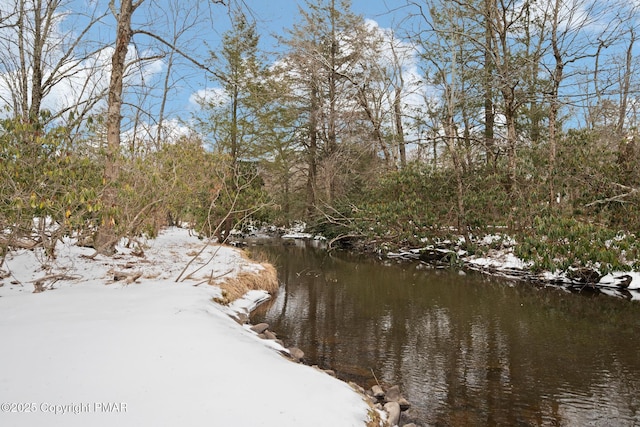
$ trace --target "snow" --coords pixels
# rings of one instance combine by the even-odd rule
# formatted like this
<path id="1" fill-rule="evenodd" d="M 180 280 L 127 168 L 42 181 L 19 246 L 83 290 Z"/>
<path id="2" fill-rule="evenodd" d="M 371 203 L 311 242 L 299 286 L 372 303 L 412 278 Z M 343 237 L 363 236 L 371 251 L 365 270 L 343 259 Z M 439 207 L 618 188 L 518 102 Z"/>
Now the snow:
<path id="1" fill-rule="evenodd" d="M 309 233 L 299 232 L 293 232 L 291 233 L 283 234 L 281 238 L 286 239 L 309 239 L 313 238 L 313 235 Z"/>
<path id="2" fill-rule="evenodd" d="M 513 254 L 511 247 L 504 249 L 493 249 L 489 250 L 486 256 L 479 257 L 475 256 L 464 257 L 464 262 L 469 268 L 500 273 L 507 277 L 518 277 L 517 272 L 525 272 L 531 269 L 533 263 L 524 261 Z M 608 295 L 619 297 L 621 296 L 633 300 L 640 300 L 640 272 L 628 272 L 618 271 L 607 274 L 601 277 L 598 283 L 593 284 L 602 292 Z M 538 274 L 540 280 L 547 283 L 564 283 L 567 285 L 579 285 L 568 278 L 566 273 L 560 272 L 545 271 Z M 629 283 L 624 289 L 620 288 L 620 284 L 623 283 L 625 279 L 629 279 Z"/>
<path id="3" fill-rule="evenodd" d="M 494 245 L 499 243 L 503 246 L 508 247 L 516 246 L 516 242 L 514 238 L 505 234 L 489 234 L 484 236 L 483 236 L 479 243 L 479 244 L 487 246 Z"/>
<path id="4" fill-rule="evenodd" d="M 234 248 L 210 246 L 191 264 L 185 275 L 192 274 L 188 280 L 175 282 L 186 265 L 205 244 L 182 229 L 172 228 L 161 234 L 157 239 L 140 242 L 144 250 L 144 257 L 134 255 L 136 250 L 119 246 L 118 256 L 86 258 L 93 250 L 77 247 L 71 240 L 59 245 L 57 259 L 50 263 L 36 251 L 19 251 L 9 255 L 2 269 L 11 274 L 0 282 L 0 333 L 3 339 L 0 354 L 0 426 L 178 426 L 364 426 L 370 408 L 350 386 L 316 369 L 289 361 L 278 353 L 279 345 L 272 341 L 262 340 L 253 332 L 234 321 L 228 314 L 249 311 L 269 295 L 255 290 L 225 308 L 212 300 L 221 295 L 220 288 L 201 283 L 205 278 L 220 276 L 220 280 L 243 271 L 257 271 L 263 267 L 248 260 Z M 76 280 L 49 280 L 43 293 L 33 293 L 32 282 L 44 276 L 63 273 Z M 135 283 L 113 282 L 113 271 L 137 271 L 143 274 Z"/>
<path id="5" fill-rule="evenodd" d="M 617 287 L 621 280 L 624 276 L 628 276 L 631 280 L 631 281 L 626 289 L 633 290 L 640 290 L 640 272 L 616 272 L 605 275 L 601 278 L 598 285 L 605 287 Z"/>
<path id="6" fill-rule="evenodd" d="M 297 239 L 312 240 L 310 239 L 322 241 L 326 240 L 326 238 L 322 236 L 318 235 L 314 235 L 310 233 L 300 232 L 290 232 L 281 236 L 282 239 Z"/>
<path id="7" fill-rule="evenodd" d="M 586 287 L 590 290 L 596 290 L 605 294 L 632 300 L 640 300 L 640 272 L 632 272 L 616 271 L 601 277 L 597 283 L 583 283 L 571 279 L 566 272 L 558 271 L 545 271 L 537 273 L 532 272 L 533 263 L 517 257 L 514 253 L 514 248 L 517 244 L 515 239 L 505 234 L 489 234 L 476 241 L 487 249 L 483 255 L 470 255 L 460 249 L 455 252 L 466 268 L 513 279 L 530 279 L 554 286 L 562 286 L 569 287 L 573 290 L 581 290 Z M 387 258 L 419 259 L 421 251 L 427 249 L 432 252 L 436 250 L 445 254 L 453 251 L 449 249 L 438 249 L 433 246 L 428 246 L 421 249 L 405 249 L 398 252 L 387 252 Z M 442 241 L 450 246 L 455 247 L 452 241 Z M 458 245 L 463 242 L 459 240 Z"/>
<path id="8" fill-rule="evenodd" d="M 486 257 L 470 257 L 464 261 L 469 264 L 475 266 L 487 268 L 492 268 L 500 270 L 506 270 L 510 269 L 525 270 L 531 267 L 532 264 L 524 261 L 516 256 L 511 252 L 507 250 L 490 250 Z"/>

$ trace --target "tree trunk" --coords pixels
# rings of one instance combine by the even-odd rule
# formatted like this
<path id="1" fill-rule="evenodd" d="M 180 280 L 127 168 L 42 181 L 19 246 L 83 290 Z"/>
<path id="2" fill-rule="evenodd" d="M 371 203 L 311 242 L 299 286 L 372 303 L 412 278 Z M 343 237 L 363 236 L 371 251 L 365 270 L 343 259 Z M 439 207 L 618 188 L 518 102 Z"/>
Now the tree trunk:
<path id="1" fill-rule="evenodd" d="M 402 66 L 394 45 L 394 41 L 392 41 L 390 45 L 393 56 L 395 72 L 397 77 L 397 81 L 394 85 L 393 111 L 396 137 L 400 162 L 400 168 L 403 169 L 406 167 L 406 145 L 404 135 L 404 129 L 402 119 L 402 92 L 404 88 L 404 80 Z"/>
<path id="2" fill-rule="evenodd" d="M 27 45 L 27 41 L 25 35 L 26 30 L 25 29 L 24 20 L 26 19 L 25 0 L 20 1 L 18 16 L 19 14 L 18 22 L 20 23 L 18 26 L 18 42 L 20 66 L 21 71 L 19 84 L 20 86 L 19 100 L 15 99 L 14 102 L 20 105 L 15 105 L 15 111 L 20 111 L 21 118 L 26 119 L 29 113 L 28 100 L 28 78 L 27 71 L 29 67 L 27 63 L 26 53 Z"/>
<path id="3" fill-rule="evenodd" d="M 31 84 L 31 104 L 29 110 L 29 120 L 33 121 L 37 121 L 42 101 L 42 82 L 43 78 L 42 67 L 42 57 L 43 43 L 44 43 L 42 30 L 43 19 L 41 13 L 41 1 L 39 0 L 34 3 L 34 29 L 33 52 Z"/>
<path id="4" fill-rule="evenodd" d="M 238 85 L 234 81 L 232 94 L 231 119 L 231 130 L 230 134 L 231 152 L 231 159 L 234 172 L 234 178 L 239 155 L 238 126 L 239 93 Z"/>
<path id="5" fill-rule="evenodd" d="M 335 20 L 337 12 L 335 5 L 335 0 L 331 0 L 331 8 L 330 12 L 331 30 L 330 64 L 328 85 L 329 95 L 329 114 L 327 150 L 329 160 L 337 151 L 337 111 L 336 107 L 337 99 L 337 82 L 338 78 L 337 67 L 338 43 L 336 31 L 336 24 Z M 336 190 L 335 173 L 329 173 L 328 180 L 327 203 L 332 204 Z"/>
<path id="6" fill-rule="evenodd" d="M 307 204 L 306 209 L 307 219 L 311 219 L 315 213 L 316 201 L 315 193 L 316 189 L 317 169 L 317 132 L 318 96 L 316 87 L 312 87 L 311 91 L 309 124 L 308 135 L 309 140 L 307 158 L 307 164 L 308 168 L 306 189 L 307 195 Z M 311 82 L 312 86 L 315 82 Z"/>
<path id="7" fill-rule="evenodd" d="M 495 118 L 493 98 L 493 63 L 491 54 L 492 48 L 493 33 L 490 18 L 491 7 L 489 3 L 490 0 L 486 0 L 485 3 L 485 40 L 484 63 L 484 138 L 484 142 L 486 161 L 489 165 L 494 157 L 494 147 L 495 143 L 494 136 L 494 128 Z"/>
<path id="8" fill-rule="evenodd" d="M 633 48 L 635 41 L 635 33 L 633 28 L 630 29 L 630 39 L 625 58 L 625 71 L 622 83 L 621 98 L 618 123 L 617 126 L 617 132 L 621 136 L 624 128 L 627 110 L 630 87 L 633 59 Z"/>
<path id="9" fill-rule="evenodd" d="M 163 142 L 163 138 L 165 111 L 168 96 L 169 88 L 169 83 L 171 75 L 173 65 L 174 61 L 175 49 L 172 49 L 169 55 L 167 62 L 167 68 L 165 76 L 163 83 L 163 91 L 161 103 L 158 115 L 158 125 L 156 135 L 156 140 L 155 142 L 156 146 L 156 150 L 160 150 Z M 174 38 L 173 42 L 176 44 L 177 40 Z"/>
<path id="10" fill-rule="evenodd" d="M 550 96 L 549 121 L 549 169 L 548 173 L 549 177 L 549 203 L 552 207 L 556 202 L 555 176 L 556 170 L 557 144 L 557 119 L 559 108 L 559 90 L 561 82 L 563 78 L 564 64 L 562 54 L 560 50 L 557 33 L 559 22 L 558 16 L 560 8 L 560 1 L 556 0 L 556 6 L 554 10 L 554 23 L 552 29 L 552 46 L 555 63 L 555 67 L 552 76 L 552 87 Z"/>
<path id="11" fill-rule="evenodd" d="M 401 97 L 402 87 L 395 87 L 394 109 L 394 113 L 396 132 L 397 139 L 400 159 L 400 164 L 401 168 L 405 168 L 407 160 L 406 155 L 406 148 L 404 136 L 404 130 L 402 120 L 401 101 Z"/>
<path id="12" fill-rule="evenodd" d="M 116 185 L 119 177 L 119 168 L 118 159 L 120 152 L 120 135 L 123 82 L 126 65 L 126 57 L 129 44 L 132 38 L 131 19 L 133 13 L 143 0 L 140 0 L 134 4 L 132 0 L 122 0 L 119 11 L 115 11 L 114 0 L 109 3 L 113 13 L 117 18 L 116 46 L 112 58 L 112 64 L 108 96 L 108 104 L 106 125 L 107 131 L 107 143 L 105 161 L 104 178 L 105 188 L 102 195 L 102 219 L 95 240 L 95 248 L 99 253 L 106 254 L 113 253 L 117 239 L 115 227 L 116 221 L 115 216 L 118 205 L 118 194 Z"/>
<path id="13" fill-rule="evenodd" d="M 514 112 L 507 108 L 505 113 L 507 128 L 507 146 L 508 168 L 508 190 L 510 194 L 514 193 L 516 189 L 517 167 L 517 151 L 516 153 L 517 140 L 516 121 Z"/>
<path id="14" fill-rule="evenodd" d="M 367 97 L 366 88 L 362 87 L 358 87 L 358 95 L 359 102 L 371 124 L 373 128 L 373 135 L 383 153 L 384 161 L 387 168 L 391 168 L 391 154 L 384 140 L 381 130 L 381 126 L 379 118 L 377 118 L 370 106 Z"/>
<path id="15" fill-rule="evenodd" d="M 507 131 L 506 142 L 507 166 L 507 191 L 511 194 L 516 191 L 517 163 L 517 145 L 518 139 L 516 127 L 517 101 L 514 87 L 502 87 L 501 92 L 504 102 L 504 112 Z"/>
<path id="16" fill-rule="evenodd" d="M 556 202 L 555 177 L 557 150 L 557 122 L 558 106 L 556 81 L 554 83 L 554 91 L 551 102 L 549 114 L 549 172 L 548 170 L 549 180 L 548 184 L 549 190 L 549 203 L 552 207 Z"/>
<path id="17" fill-rule="evenodd" d="M 459 144 L 458 132 L 455 121 L 455 114 L 458 101 L 457 93 L 458 85 L 458 60 L 455 47 L 451 63 L 450 78 L 451 83 L 448 89 L 446 117 L 446 129 L 445 127 L 446 143 L 453 163 L 456 182 L 457 210 L 457 226 L 459 234 L 463 235 L 466 243 L 468 243 L 468 234 L 466 231 L 466 213 L 464 199 L 463 167 Z M 458 37 L 454 36 L 456 46 L 460 45 Z"/>
<path id="18" fill-rule="evenodd" d="M 466 231 L 466 212 L 464 198 L 464 189 L 463 166 L 461 157 L 459 151 L 459 146 L 456 127 L 452 116 L 447 118 L 446 137 L 446 144 L 449 151 L 454 168 L 454 173 L 456 182 L 457 224 L 458 233 L 464 236 L 465 242 L 468 242 L 468 234 Z"/>

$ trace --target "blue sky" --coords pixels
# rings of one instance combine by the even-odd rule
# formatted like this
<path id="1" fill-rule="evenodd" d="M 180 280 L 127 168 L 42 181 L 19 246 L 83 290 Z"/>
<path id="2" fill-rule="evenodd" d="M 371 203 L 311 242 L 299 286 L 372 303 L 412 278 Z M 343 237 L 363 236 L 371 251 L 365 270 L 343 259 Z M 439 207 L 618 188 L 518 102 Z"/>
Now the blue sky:
<path id="1" fill-rule="evenodd" d="M 173 34 L 172 23 L 180 27 L 188 19 L 195 24 L 180 40 L 179 46 L 183 51 L 204 62 L 208 56 L 208 50 L 219 51 L 221 36 L 229 27 L 228 8 L 222 5 L 213 4 L 210 0 L 146 0 L 134 15 L 134 29 L 143 29 L 170 40 Z M 88 37 L 97 47 L 105 47 L 100 53 L 89 57 L 92 61 L 78 59 L 78 71 L 56 86 L 48 98 L 45 108 L 51 108 L 58 102 L 65 105 L 74 105 L 74 89 L 86 87 L 104 89 L 108 83 L 108 71 L 115 34 L 115 18 L 108 12 L 92 30 Z M 133 44 L 139 56 L 156 57 L 133 69 L 127 100 L 129 111 L 124 113 L 133 117 L 140 107 L 150 114 L 146 117 L 152 124 L 158 117 L 157 113 L 167 68 L 167 57 L 158 57 L 158 42 L 154 38 L 141 34 L 135 34 Z M 298 8 L 307 6 L 305 0 L 236 0 L 250 10 L 261 36 L 260 48 L 267 52 L 278 51 L 273 34 L 286 35 L 285 30 L 291 28 L 299 19 Z M 218 84 L 207 79 L 206 72 L 195 67 L 187 59 L 181 58 L 172 71 L 168 110 L 164 118 L 179 116 L 188 121 L 197 108 L 190 100 L 199 90 L 215 88 Z M 381 28 L 405 27 L 396 33 L 397 38 L 402 39 L 405 30 L 410 30 L 410 22 L 405 21 L 408 15 L 417 10 L 406 6 L 406 0 L 352 0 L 352 11 L 366 19 L 376 21 Z M 82 29 L 82 18 L 87 8 L 95 7 L 99 13 L 107 11 L 108 0 L 70 0 L 66 5 L 71 13 L 61 15 L 61 35 L 72 34 Z M 86 77 L 92 66 L 100 69 L 101 73 L 91 77 Z M 10 4 L 16 0 L 0 0 L 0 6 Z M 596 30 L 605 25 L 597 21 L 593 26 Z M 415 66 L 413 72 L 414 77 L 421 73 Z M 610 47 L 609 59 L 616 48 Z M 0 80 L 0 96 L 4 93 Z M 591 37 L 590 32 L 581 35 Z M 601 0 L 594 0 L 598 6 Z M 11 79 L 12 73 L 5 73 Z"/>
<path id="2" fill-rule="evenodd" d="M 268 52 L 278 51 L 274 34 L 284 35 L 286 30 L 291 28 L 299 19 L 299 6 L 306 8 L 306 2 L 302 0 L 244 0 L 245 9 L 249 11 L 249 16 L 255 19 L 257 27 L 261 37 L 260 42 L 260 48 Z M 393 27 L 395 22 L 402 19 L 404 14 L 409 13 L 405 10 L 397 11 L 400 5 L 404 5 L 405 1 L 379 0 L 352 0 L 351 11 L 364 18 L 374 20 L 383 28 Z M 214 49 L 218 46 L 221 36 L 229 27 L 229 19 L 223 7 L 215 6 L 221 14 L 215 19 L 213 33 L 208 36 L 208 41 Z M 189 102 L 189 98 L 195 91 L 189 93 L 183 92 L 175 101 L 183 102 L 186 109 L 192 109 L 193 105 Z M 204 79 L 199 79 L 199 85 L 205 86 Z M 205 85 L 210 88 L 216 84 L 209 82 Z"/>
<path id="3" fill-rule="evenodd" d="M 100 48 L 99 53 L 79 57 L 74 63 L 77 69 L 53 89 L 42 105 L 54 111 L 62 110 L 67 106 L 75 105 L 79 99 L 86 99 L 84 92 L 79 94 L 80 89 L 92 88 L 92 92 L 106 91 L 109 79 L 108 73 L 115 36 L 115 18 L 108 10 L 108 0 L 71 0 L 63 6 L 59 22 L 60 38 L 68 35 L 72 38 L 81 33 L 90 16 L 105 14 L 98 24 L 92 27 L 86 38 L 91 44 L 87 49 Z M 229 9 L 225 5 L 214 4 L 209 0 L 148 0 L 143 2 L 133 15 L 132 24 L 134 30 L 144 30 L 171 42 L 175 32 L 188 28 L 176 44 L 181 50 L 201 62 L 207 62 L 209 50 L 219 51 L 222 36 L 230 27 Z M 128 55 L 135 65 L 130 69 L 125 96 L 123 131 L 127 129 L 139 112 L 143 112 L 143 121 L 148 121 L 150 127 L 154 127 L 158 120 L 165 78 L 167 73 L 168 56 L 158 56 L 161 44 L 153 37 L 140 33 L 135 33 Z M 274 34 L 283 35 L 299 20 L 299 6 L 306 8 L 305 0 L 234 0 L 243 5 L 255 21 L 261 37 L 260 50 L 273 53 L 279 51 Z M 199 108 L 192 100 L 192 96 L 202 90 L 218 86 L 205 71 L 193 66 L 189 59 L 176 57 L 171 71 L 169 95 L 164 117 L 165 120 L 177 117 L 188 121 Z M 398 0 L 390 7 L 391 0 L 352 0 L 352 12 L 379 23 L 380 27 L 390 27 L 396 19 L 391 11 L 406 3 Z M 16 0 L 0 0 L 0 10 L 11 5 Z M 63 55 L 54 49 L 51 62 Z M 136 56 L 149 58 L 141 63 L 133 61 Z M 0 95 L 7 91 L 2 86 L 0 80 Z M 92 74 L 92 70 L 100 70 L 99 74 Z M 104 101 L 97 105 L 103 109 Z"/>
<path id="4" fill-rule="evenodd" d="M 304 6 L 306 1 L 286 0 L 245 0 L 246 5 L 255 12 L 255 17 L 258 21 L 258 25 L 270 32 L 280 32 L 284 28 L 290 28 L 298 16 L 298 5 Z M 366 18 L 375 20 L 383 27 L 391 26 L 394 16 L 393 9 L 397 9 L 399 5 L 403 5 L 404 1 L 380 0 L 352 0 L 352 11 Z"/>

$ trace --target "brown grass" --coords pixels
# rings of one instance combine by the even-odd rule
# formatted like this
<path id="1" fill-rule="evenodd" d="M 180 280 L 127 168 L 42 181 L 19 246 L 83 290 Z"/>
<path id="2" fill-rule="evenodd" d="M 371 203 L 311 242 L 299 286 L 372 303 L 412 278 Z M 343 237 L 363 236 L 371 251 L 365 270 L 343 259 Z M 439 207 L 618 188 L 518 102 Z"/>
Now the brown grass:
<path id="1" fill-rule="evenodd" d="M 374 406 L 372 402 L 370 397 L 368 397 L 363 387 L 351 381 L 347 383 L 353 390 L 361 396 L 363 400 L 369 407 L 368 414 L 366 422 L 365 427 L 390 427 L 387 421 L 383 419 L 380 412 Z"/>
<path id="2" fill-rule="evenodd" d="M 216 284 L 222 289 L 223 297 L 221 303 L 227 304 L 241 297 L 251 290 L 263 290 L 272 294 L 278 290 L 279 284 L 277 277 L 277 271 L 273 265 L 266 263 L 261 263 L 263 269 L 256 273 L 250 273 L 244 272 L 233 278 L 228 279 L 221 283 Z"/>
<path id="3" fill-rule="evenodd" d="M 373 427 L 388 426 L 387 422 L 383 420 L 379 412 L 370 405 L 370 408 L 368 412 L 368 419 L 366 422 L 366 427 Z"/>

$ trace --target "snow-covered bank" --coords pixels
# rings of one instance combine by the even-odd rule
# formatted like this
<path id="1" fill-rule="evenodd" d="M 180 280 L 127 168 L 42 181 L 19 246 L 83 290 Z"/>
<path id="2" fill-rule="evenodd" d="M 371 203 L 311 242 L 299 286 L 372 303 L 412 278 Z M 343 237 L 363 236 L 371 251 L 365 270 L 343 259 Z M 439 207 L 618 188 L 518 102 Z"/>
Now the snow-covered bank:
<path id="1" fill-rule="evenodd" d="M 562 288 L 574 292 L 599 292 L 613 296 L 625 298 L 631 300 L 640 300 L 640 272 L 614 272 L 601 276 L 591 269 L 585 269 L 584 276 L 588 273 L 596 276 L 592 280 L 575 273 L 572 278 L 570 272 L 557 272 L 545 271 L 536 274 L 531 271 L 531 264 L 524 261 L 515 256 L 509 248 L 501 250 L 492 250 L 484 256 L 470 256 L 462 257 L 464 265 L 470 269 L 514 279 L 521 279 Z"/>
<path id="2" fill-rule="evenodd" d="M 601 275 L 594 269 L 577 269 L 566 272 L 560 271 L 551 271 L 533 272 L 533 263 L 520 259 L 514 254 L 515 240 L 504 236 L 487 236 L 478 244 L 485 249 L 481 255 L 470 254 L 463 250 L 459 249 L 458 245 L 449 241 L 442 243 L 442 247 L 428 246 L 421 248 L 388 252 L 387 257 L 394 259 L 409 259 L 442 265 L 457 266 L 491 275 L 513 279 L 530 281 L 539 284 L 557 287 L 573 292 L 600 292 L 608 295 L 625 298 L 631 300 L 640 300 L 640 272 L 633 272 L 615 271 L 605 275 Z M 499 248 L 489 248 L 490 244 L 497 240 L 507 242 Z"/>
<path id="3" fill-rule="evenodd" d="M 113 426 L 237 425 L 242 426 L 364 426 L 370 407 L 348 385 L 315 369 L 286 360 L 275 351 L 273 342 L 263 340 L 228 317 L 230 309 L 247 309 L 265 294 L 257 291 L 249 295 L 249 300 L 238 301 L 231 308 L 218 305 L 211 300 L 222 296 L 219 288 L 200 283 L 208 277 L 227 276 L 261 268 L 230 248 L 206 251 L 191 266 L 192 280 L 176 283 L 175 279 L 203 243 L 183 230 L 171 229 L 146 244 L 143 258 L 122 247 L 116 258 L 82 258 L 93 251 L 70 245 L 60 246 L 57 260 L 43 267 L 35 252 L 23 251 L 9 256 L 3 270 L 11 275 L 0 281 L 0 332 L 3 342 L 0 358 L 0 425 L 23 426 Z M 78 280 L 47 281 L 44 286 L 53 288 L 34 295 L 32 282 L 44 277 L 63 274 Z M 113 282 L 114 270 L 142 272 L 136 283 Z"/>

